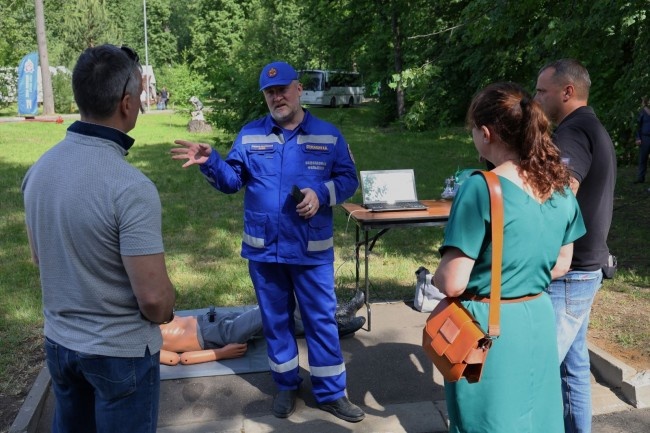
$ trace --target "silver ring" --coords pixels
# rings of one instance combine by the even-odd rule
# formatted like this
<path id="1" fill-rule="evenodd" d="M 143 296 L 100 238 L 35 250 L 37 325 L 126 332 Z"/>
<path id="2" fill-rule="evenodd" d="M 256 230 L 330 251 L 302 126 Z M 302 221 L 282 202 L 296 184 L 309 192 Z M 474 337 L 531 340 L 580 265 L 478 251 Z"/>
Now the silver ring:
<path id="1" fill-rule="evenodd" d="M 308 204 L 308 209 L 311 210 L 312 210 L 313 207 L 311 203 Z"/>

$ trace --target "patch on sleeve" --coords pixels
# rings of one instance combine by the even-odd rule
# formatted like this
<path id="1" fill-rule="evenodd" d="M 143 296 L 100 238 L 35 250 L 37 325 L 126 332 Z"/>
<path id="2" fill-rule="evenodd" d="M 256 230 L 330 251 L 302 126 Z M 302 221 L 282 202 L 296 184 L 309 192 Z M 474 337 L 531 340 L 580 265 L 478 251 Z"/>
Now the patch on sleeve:
<path id="1" fill-rule="evenodd" d="M 356 164 L 355 160 L 350 147 L 349 142 L 347 146 L 348 148 L 348 152 L 350 157 L 352 161 L 352 162 Z"/>

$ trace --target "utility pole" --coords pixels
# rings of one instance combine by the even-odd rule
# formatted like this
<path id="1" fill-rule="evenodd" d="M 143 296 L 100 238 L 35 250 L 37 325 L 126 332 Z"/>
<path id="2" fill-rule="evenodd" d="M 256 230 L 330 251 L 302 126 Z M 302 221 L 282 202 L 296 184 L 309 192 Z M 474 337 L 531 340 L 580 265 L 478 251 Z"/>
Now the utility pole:
<path id="1" fill-rule="evenodd" d="M 151 110 L 150 109 L 150 86 L 151 74 L 149 74 L 148 49 L 147 23 L 146 0 L 143 0 L 144 16 L 144 31 L 145 53 L 145 60 L 146 82 L 146 91 L 147 107 L 147 111 Z"/>

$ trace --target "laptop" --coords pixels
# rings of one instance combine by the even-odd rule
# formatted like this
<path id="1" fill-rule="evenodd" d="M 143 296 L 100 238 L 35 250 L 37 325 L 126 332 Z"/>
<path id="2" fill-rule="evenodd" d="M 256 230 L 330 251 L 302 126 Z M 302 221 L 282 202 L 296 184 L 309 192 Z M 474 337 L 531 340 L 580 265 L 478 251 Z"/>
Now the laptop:
<path id="1" fill-rule="evenodd" d="M 416 190 L 414 173 L 414 169 L 400 169 L 398 170 L 382 170 L 360 171 L 361 183 L 363 198 L 363 206 L 372 212 L 427 210 L 426 206 L 418 201 Z"/>

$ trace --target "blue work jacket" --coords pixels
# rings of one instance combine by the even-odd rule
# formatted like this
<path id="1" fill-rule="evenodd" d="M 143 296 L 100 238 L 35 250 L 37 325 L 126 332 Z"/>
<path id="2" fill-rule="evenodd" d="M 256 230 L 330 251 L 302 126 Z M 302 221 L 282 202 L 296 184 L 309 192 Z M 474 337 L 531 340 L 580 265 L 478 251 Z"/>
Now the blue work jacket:
<path id="1" fill-rule="evenodd" d="M 244 228 L 241 257 L 256 261 L 308 265 L 331 263 L 334 259 L 333 242 L 333 214 L 332 207 L 345 201 L 355 193 L 359 185 L 354 161 L 347 142 L 336 127 L 313 116 L 307 110 L 300 125 L 292 131 L 284 130 L 276 124 L 270 115 L 252 122 L 243 127 L 224 161 L 214 150 L 206 163 L 200 166 L 201 172 L 216 189 L 225 193 L 235 193 L 245 186 L 244 207 Z M 294 183 L 301 189 L 310 188 L 316 192 L 320 206 L 318 211 L 312 218 L 304 219 L 297 214 L 295 201 L 290 194 Z"/>

